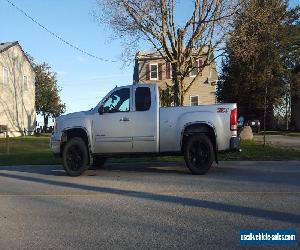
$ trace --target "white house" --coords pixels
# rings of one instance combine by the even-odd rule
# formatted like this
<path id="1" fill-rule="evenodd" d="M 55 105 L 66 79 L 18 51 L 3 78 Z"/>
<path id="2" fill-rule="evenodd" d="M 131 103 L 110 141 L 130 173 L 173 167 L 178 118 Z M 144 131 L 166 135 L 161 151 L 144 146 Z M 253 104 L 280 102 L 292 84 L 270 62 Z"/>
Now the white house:
<path id="1" fill-rule="evenodd" d="M 7 127 L 9 136 L 18 136 L 26 134 L 30 134 L 34 131 L 36 117 L 35 104 L 35 75 L 34 70 L 28 58 L 18 42 L 7 42 L 5 43 L 0 43 L 0 127 Z M 4 136 L 4 134 L 0 132 L 0 136 Z"/>

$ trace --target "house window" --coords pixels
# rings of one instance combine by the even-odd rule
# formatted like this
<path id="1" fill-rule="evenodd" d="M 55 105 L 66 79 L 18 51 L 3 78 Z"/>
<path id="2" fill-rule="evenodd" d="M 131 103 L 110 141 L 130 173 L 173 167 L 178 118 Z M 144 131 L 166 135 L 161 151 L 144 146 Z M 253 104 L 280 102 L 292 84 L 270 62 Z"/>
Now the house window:
<path id="1" fill-rule="evenodd" d="M 201 64 L 202 64 L 202 61 L 198 59 L 196 60 L 195 60 L 193 64 L 192 69 L 190 72 L 190 77 L 196 77 L 199 72 Z M 201 75 L 202 75 L 201 71 L 200 74 Z"/>
<path id="2" fill-rule="evenodd" d="M 23 82 L 24 90 L 27 91 L 28 89 L 28 77 L 27 76 L 23 76 Z"/>
<path id="3" fill-rule="evenodd" d="M 8 84 L 8 79 L 9 73 L 8 68 L 4 67 L 3 68 L 3 84 Z"/>
<path id="4" fill-rule="evenodd" d="M 150 80 L 158 80 L 158 64 L 150 64 Z"/>
<path id="5" fill-rule="evenodd" d="M 199 97 L 197 96 L 190 96 L 190 105 L 193 106 L 197 106 L 198 105 L 198 101 Z"/>
<path id="6" fill-rule="evenodd" d="M 191 69 L 190 75 L 191 77 L 195 77 L 198 73 L 199 69 L 198 64 L 198 60 L 195 60 L 192 66 L 192 71 Z"/>

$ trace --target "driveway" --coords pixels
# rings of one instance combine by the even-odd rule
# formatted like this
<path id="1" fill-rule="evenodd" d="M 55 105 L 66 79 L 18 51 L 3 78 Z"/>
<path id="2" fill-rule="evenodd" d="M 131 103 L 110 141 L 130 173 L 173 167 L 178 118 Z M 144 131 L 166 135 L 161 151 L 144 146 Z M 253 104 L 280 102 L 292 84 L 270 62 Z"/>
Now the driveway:
<path id="1" fill-rule="evenodd" d="M 0 167 L 0 249 L 21 248 L 96 249 L 102 248 L 113 249 L 139 249 L 143 248 L 192 249 L 208 248 L 219 249 L 240 247 L 239 229 L 283 229 L 296 228 L 299 235 L 300 225 L 300 161 L 289 162 L 222 162 L 218 167 L 214 167 L 206 176 L 191 175 L 181 163 L 110 164 L 101 170 L 90 170 L 83 176 L 73 178 L 66 176 L 61 166 L 34 166 Z"/>
<path id="2" fill-rule="evenodd" d="M 293 136 L 275 135 L 266 135 L 266 142 L 270 144 L 276 145 L 282 147 L 288 148 L 300 151 L 300 137 L 298 136 Z M 254 139 L 257 141 L 263 142 L 263 136 L 261 135 L 254 135 Z"/>

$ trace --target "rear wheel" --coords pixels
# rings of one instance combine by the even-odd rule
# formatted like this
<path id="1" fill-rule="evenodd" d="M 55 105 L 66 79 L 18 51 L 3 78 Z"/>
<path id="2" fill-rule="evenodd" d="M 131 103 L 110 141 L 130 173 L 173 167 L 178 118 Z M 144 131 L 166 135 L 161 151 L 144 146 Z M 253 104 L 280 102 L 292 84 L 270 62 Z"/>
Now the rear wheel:
<path id="1" fill-rule="evenodd" d="M 66 144 L 63 151 L 63 164 L 64 168 L 68 175 L 73 176 L 78 176 L 88 169 L 88 161 L 89 157 L 87 147 L 85 143 L 82 138 L 77 137 L 73 137 L 75 138 L 70 139 Z"/>
<path id="2" fill-rule="evenodd" d="M 202 175 L 200 174 L 205 174 L 210 168 L 214 160 L 214 151 L 212 143 L 208 136 L 202 134 L 200 135 L 194 135 L 189 137 L 184 147 L 184 158 L 187 166 L 193 174 Z"/>

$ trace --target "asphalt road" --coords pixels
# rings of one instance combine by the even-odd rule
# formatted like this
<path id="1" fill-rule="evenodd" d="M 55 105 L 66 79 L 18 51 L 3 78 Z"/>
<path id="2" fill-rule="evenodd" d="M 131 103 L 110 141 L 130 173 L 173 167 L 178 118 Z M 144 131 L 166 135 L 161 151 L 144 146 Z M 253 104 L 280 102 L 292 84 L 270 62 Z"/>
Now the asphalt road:
<path id="1" fill-rule="evenodd" d="M 282 147 L 288 148 L 300 151 L 300 137 L 298 136 L 293 136 L 275 135 L 266 135 L 266 141 L 267 143 Z M 263 135 L 254 135 L 254 139 L 261 142 L 263 141 Z"/>
<path id="2" fill-rule="evenodd" d="M 296 228 L 299 241 L 300 223 L 300 162 L 224 162 L 204 176 L 192 176 L 182 164 L 160 164 L 156 163 L 124 165 L 120 164 L 107 166 L 102 170 L 89 170 L 84 176 L 73 178 L 65 176 L 61 166 L 34 166 L 0 167 L 0 249 L 28 249 L 45 248 L 68 249 L 139 249 L 143 248 L 186 249 L 219 249 L 240 247 L 239 236 L 239 229 L 283 229 Z"/>

